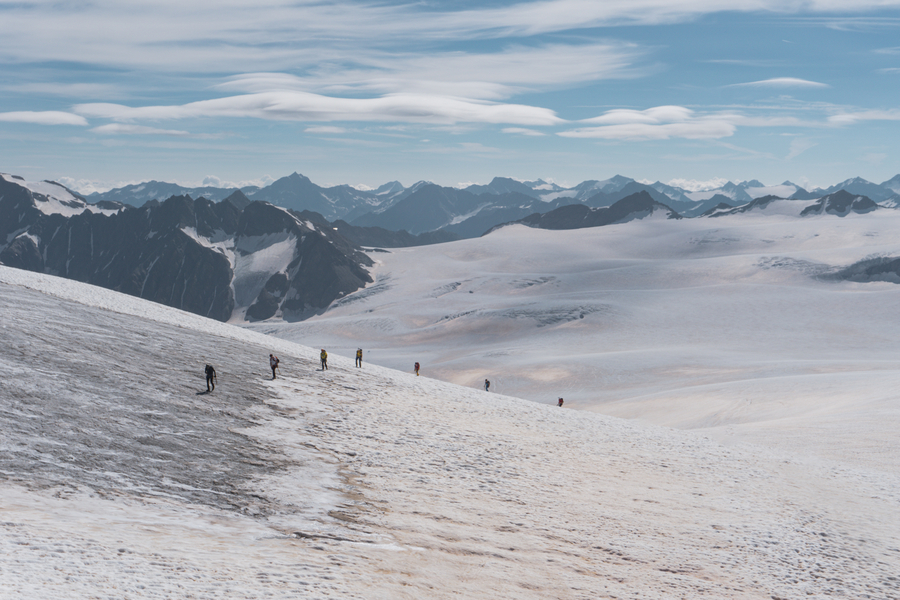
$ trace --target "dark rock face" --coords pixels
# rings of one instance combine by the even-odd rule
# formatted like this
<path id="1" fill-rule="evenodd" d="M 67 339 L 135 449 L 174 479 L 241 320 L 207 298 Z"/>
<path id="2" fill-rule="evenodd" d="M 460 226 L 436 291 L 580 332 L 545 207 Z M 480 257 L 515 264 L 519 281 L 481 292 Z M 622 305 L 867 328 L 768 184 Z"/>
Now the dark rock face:
<path id="1" fill-rule="evenodd" d="M 900 258 L 894 257 L 880 257 L 861 261 L 830 274 L 817 276 L 821 279 L 828 279 L 842 281 L 850 281 L 863 283 L 881 281 L 900 284 Z"/>
<path id="2" fill-rule="evenodd" d="M 447 225 L 455 218 L 475 210 L 481 205 L 494 202 L 466 191 L 429 184 L 422 187 L 415 192 L 381 213 L 369 213 L 353 221 L 352 225 L 366 227 L 380 227 L 396 231 L 405 230 L 413 235 L 438 229 Z"/>
<path id="3" fill-rule="evenodd" d="M 41 212 L 36 203 L 49 201 L 21 185 L 0 179 L 0 264 L 75 279 L 223 321 L 230 319 L 246 307 L 246 317 L 257 321 L 279 314 L 293 321 L 322 311 L 334 300 L 365 286 L 371 279 L 366 269 L 372 261 L 331 227 L 323 217 L 314 213 L 297 214 L 262 202 L 244 202 L 237 191 L 228 201 L 193 200 L 186 196 L 174 196 L 163 202 L 151 201 L 139 209 L 117 205 L 103 214 L 97 205 L 66 206 L 68 215 L 80 208 L 85 210 L 73 216 Z"/>
<path id="4" fill-rule="evenodd" d="M 656 201 L 645 190 L 624 198 L 606 208 L 593 208 L 579 204 L 574 204 L 563 206 L 543 214 L 535 213 L 518 222 L 534 227 L 546 229 L 572 229 L 603 226 L 645 218 L 661 210 L 669 220 L 683 218 L 666 205 Z"/>
<path id="5" fill-rule="evenodd" d="M 276 273 L 269 278 L 253 305 L 249 307 L 246 314 L 248 319 L 256 321 L 271 318 L 275 315 L 286 292 L 290 283 L 286 273 Z"/>
<path id="6" fill-rule="evenodd" d="M 838 191 L 822 197 L 815 203 L 805 208 L 800 214 L 804 216 L 820 214 L 829 214 L 844 217 L 851 213 L 857 213 L 864 214 L 880 208 L 873 200 L 865 196 L 855 195 L 845 190 L 838 190 Z"/>
<path id="7" fill-rule="evenodd" d="M 420 246 L 453 241 L 460 239 L 457 235 L 441 230 L 413 235 L 404 230 L 393 231 L 379 227 L 358 227 L 341 220 L 333 222 L 333 228 L 351 242 L 359 246 L 370 247 L 381 247 L 394 248 Z"/>
<path id="8" fill-rule="evenodd" d="M 769 195 L 757 198 L 743 205 L 731 209 L 713 210 L 707 211 L 704 216 L 713 217 L 717 217 L 744 213 L 756 210 L 761 210 L 766 208 L 771 203 L 778 200 L 783 200 L 782 198 L 772 195 Z"/>

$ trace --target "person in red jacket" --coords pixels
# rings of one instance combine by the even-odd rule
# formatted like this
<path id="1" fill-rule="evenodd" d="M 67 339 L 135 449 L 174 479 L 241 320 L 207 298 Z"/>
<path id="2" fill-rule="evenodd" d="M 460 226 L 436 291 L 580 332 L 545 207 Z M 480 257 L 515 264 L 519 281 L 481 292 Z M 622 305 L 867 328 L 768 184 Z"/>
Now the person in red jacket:
<path id="1" fill-rule="evenodd" d="M 562 397 L 559 397 L 558 402 L 558 406 L 561 407 L 563 406 L 564 401 Z"/>
<path id="2" fill-rule="evenodd" d="M 420 366 L 419 362 L 415 362 L 414 367 L 414 371 L 417 376 L 419 375 L 419 372 Z"/>

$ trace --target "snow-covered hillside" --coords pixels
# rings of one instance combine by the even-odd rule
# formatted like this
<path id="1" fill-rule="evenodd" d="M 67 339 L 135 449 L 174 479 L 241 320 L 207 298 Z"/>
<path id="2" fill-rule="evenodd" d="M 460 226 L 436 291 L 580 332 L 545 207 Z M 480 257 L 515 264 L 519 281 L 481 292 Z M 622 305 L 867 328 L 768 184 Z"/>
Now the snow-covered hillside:
<path id="1" fill-rule="evenodd" d="M 870 276 L 867 283 L 845 281 L 844 267 L 880 257 L 900 257 L 900 211 L 882 209 L 867 214 L 798 216 L 812 201 L 783 200 L 740 215 L 675 221 L 644 221 L 573 231 L 544 231 L 513 225 L 477 239 L 426 247 L 374 253 L 376 283 L 337 302 L 328 313 L 297 324 L 262 323 L 255 329 L 301 342 L 332 347 L 347 356 L 363 346 L 370 361 L 408 371 L 417 360 L 427 375 L 476 388 L 488 377 L 497 391 L 551 405 L 562 395 L 570 406 L 682 428 L 699 429 L 719 439 L 757 443 L 791 453 L 799 449 L 813 457 L 850 461 L 886 472 L 900 472 L 900 394 L 894 394 L 900 382 L 900 322 L 895 314 L 900 296 L 899 275 L 890 271 Z"/>
<path id="2" fill-rule="evenodd" d="M 83 284 L 0 267 L 0 399 L 0 547 L 0 598 L 452 598 L 895 598 L 900 596 L 897 480 L 860 469 L 829 469 L 765 451 L 726 447 L 700 435 L 524 401 L 366 364 L 360 369 L 332 353 L 329 371 L 317 370 L 317 351 Z M 218 367 L 218 388 L 207 395 L 201 369 L 207 361 Z M 269 380 L 265 356 L 274 350 L 283 359 L 279 379 Z"/>

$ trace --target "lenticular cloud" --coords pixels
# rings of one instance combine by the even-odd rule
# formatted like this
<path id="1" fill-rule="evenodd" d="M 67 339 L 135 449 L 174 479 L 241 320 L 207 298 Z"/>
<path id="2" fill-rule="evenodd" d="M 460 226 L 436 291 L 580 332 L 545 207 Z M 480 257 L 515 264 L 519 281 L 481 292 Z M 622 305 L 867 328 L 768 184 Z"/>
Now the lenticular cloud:
<path id="1" fill-rule="evenodd" d="M 527 125 L 553 125 L 563 122 L 552 110 L 533 106 L 485 102 L 437 95 L 413 94 L 395 94 L 366 99 L 330 97 L 301 91 L 278 91 L 243 95 L 196 102 L 183 105 L 132 107 L 117 104 L 99 103 L 78 105 L 75 109 L 80 115 L 124 121 L 177 119 L 207 117 L 244 117 L 274 120 L 312 121 L 360 121 L 450 123 L 464 122 Z"/>
<path id="2" fill-rule="evenodd" d="M 16 111 L 0 113 L 0 122 L 7 122 L 24 123 L 48 125 L 70 125 L 85 126 L 89 124 L 84 117 L 71 113 L 59 111 Z"/>
<path id="3" fill-rule="evenodd" d="M 702 116 L 694 116 L 694 112 L 689 109 L 678 106 L 661 106 L 644 110 L 618 109 L 609 111 L 600 116 L 582 121 L 600 126 L 575 129 L 559 133 L 562 137 L 634 140 L 648 140 L 678 138 L 693 139 L 703 139 L 727 137 L 732 135 L 736 129 L 732 115 L 723 114 Z"/>

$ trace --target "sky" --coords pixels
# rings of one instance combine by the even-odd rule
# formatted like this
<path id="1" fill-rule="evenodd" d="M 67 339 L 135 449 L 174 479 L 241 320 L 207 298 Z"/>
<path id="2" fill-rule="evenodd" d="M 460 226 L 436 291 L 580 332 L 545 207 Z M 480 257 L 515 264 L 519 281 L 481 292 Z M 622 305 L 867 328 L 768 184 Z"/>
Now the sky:
<path id="1" fill-rule="evenodd" d="M 900 0 L 860 0 L 849 9 L 836 0 L 612 0 L 333 2 L 306 0 L 89 1 L 0 0 L 0 170 L 33 180 L 52 179 L 85 193 L 153 179 L 191 185 L 262 185 L 296 171 L 323 185 L 347 184 L 373 187 L 397 179 L 407 186 L 422 179 L 449 186 L 488 182 L 495 176 L 549 180 L 565 185 L 620 175 L 700 189 L 716 181 L 757 179 L 770 186 L 788 180 L 808 188 L 830 185 L 857 175 L 880 184 L 900 171 Z"/>

